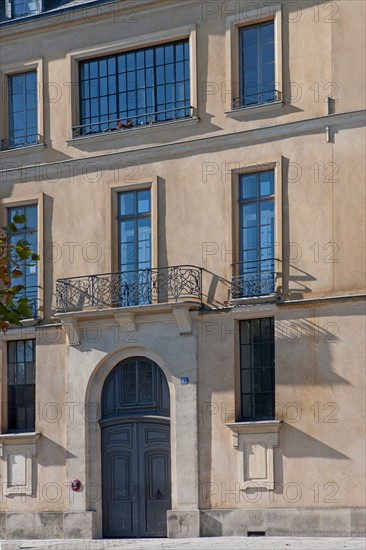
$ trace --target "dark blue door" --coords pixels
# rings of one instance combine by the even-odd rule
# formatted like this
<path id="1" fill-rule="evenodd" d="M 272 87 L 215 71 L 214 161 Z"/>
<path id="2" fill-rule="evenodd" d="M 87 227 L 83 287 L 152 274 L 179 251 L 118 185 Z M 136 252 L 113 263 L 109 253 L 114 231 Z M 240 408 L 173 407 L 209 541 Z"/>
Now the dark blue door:
<path id="1" fill-rule="evenodd" d="M 164 374 L 156 364 L 144 358 L 133 358 L 118 365 L 107 379 L 103 388 L 101 429 L 102 435 L 103 533 L 105 537 L 164 537 L 167 533 L 167 512 L 171 506 L 170 453 L 169 389 Z"/>

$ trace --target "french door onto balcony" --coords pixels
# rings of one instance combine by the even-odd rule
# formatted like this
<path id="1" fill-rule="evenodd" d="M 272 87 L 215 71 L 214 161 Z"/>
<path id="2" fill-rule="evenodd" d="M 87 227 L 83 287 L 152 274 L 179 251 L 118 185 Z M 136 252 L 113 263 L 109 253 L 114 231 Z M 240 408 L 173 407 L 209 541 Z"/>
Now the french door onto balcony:
<path id="1" fill-rule="evenodd" d="M 235 291 L 236 297 L 241 297 L 270 294 L 274 292 L 274 186 L 274 172 L 272 170 L 241 175 L 239 185 L 239 215 L 240 235 L 239 239 L 240 253 L 240 260 Z"/>
<path id="2" fill-rule="evenodd" d="M 120 274 L 119 295 L 119 307 L 124 307 L 147 304 L 151 302 L 151 195 L 149 189 L 135 191 L 128 191 L 119 193 L 118 202 L 119 255 L 119 270 Z"/>

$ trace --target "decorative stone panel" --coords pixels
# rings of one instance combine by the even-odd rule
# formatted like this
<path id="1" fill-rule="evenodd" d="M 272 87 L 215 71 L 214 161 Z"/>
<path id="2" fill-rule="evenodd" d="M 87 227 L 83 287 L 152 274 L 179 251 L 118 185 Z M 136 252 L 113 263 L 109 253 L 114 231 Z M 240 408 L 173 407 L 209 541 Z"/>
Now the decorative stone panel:
<path id="1" fill-rule="evenodd" d="M 32 459 L 36 454 L 36 442 L 39 436 L 39 433 L 25 433 L 21 434 L 10 434 L 0 435 L 0 455 L 3 460 L 3 493 L 5 496 L 14 495 L 32 495 L 33 491 L 32 474 Z"/>
<path id="2" fill-rule="evenodd" d="M 279 444 L 279 433 L 280 421 L 259 421 L 257 422 L 242 422 L 225 424 L 233 431 L 233 446 L 239 451 L 238 456 L 238 469 L 239 481 L 243 490 L 253 487 L 265 488 L 269 490 L 274 490 L 274 465 L 273 448 Z"/>

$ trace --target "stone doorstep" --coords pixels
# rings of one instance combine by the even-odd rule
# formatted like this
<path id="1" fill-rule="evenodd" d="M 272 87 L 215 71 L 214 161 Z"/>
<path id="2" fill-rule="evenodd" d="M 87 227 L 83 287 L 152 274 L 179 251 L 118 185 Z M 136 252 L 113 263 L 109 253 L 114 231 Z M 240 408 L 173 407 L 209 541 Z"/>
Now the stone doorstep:
<path id="1" fill-rule="evenodd" d="M 106 549 L 127 550 L 131 549 L 138 550 L 206 550 L 210 549 L 227 550 L 282 550 L 286 547 L 286 550 L 364 550 L 366 546 L 366 539 L 362 538 L 327 537 L 209 537 L 211 538 L 169 539 L 141 539 L 111 540 L 96 540 L 86 539 L 78 540 L 62 539 L 36 540 L 0 541 L 0 550 L 25 550 L 30 549 L 57 550 L 102 550 Z"/>

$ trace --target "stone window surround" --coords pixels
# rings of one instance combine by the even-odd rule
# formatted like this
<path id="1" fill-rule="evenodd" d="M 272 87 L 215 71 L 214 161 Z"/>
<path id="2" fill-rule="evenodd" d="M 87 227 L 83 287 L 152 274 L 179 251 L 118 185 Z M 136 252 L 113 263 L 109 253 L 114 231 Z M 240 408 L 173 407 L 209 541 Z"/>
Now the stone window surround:
<path id="1" fill-rule="evenodd" d="M 266 110 L 282 108 L 283 104 L 282 96 L 283 88 L 282 40 L 282 7 L 280 3 L 275 3 L 270 5 L 258 6 L 254 9 L 239 13 L 229 15 L 226 19 L 226 65 L 227 69 L 225 87 L 225 114 L 230 117 L 238 119 L 244 119 L 246 115 L 259 113 L 262 109 Z M 238 96 L 239 89 L 238 84 L 240 80 L 239 75 L 240 71 L 239 60 L 239 32 L 242 27 L 256 24 L 270 20 L 274 20 L 275 60 L 275 85 L 280 94 L 281 101 L 245 108 L 232 109 L 232 99 Z"/>
<path id="2" fill-rule="evenodd" d="M 192 24 L 167 30 L 127 38 L 105 45 L 99 45 L 92 48 L 82 49 L 68 53 L 66 57 L 69 67 L 69 82 L 78 84 L 79 80 L 78 62 L 93 57 L 104 56 L 151 45 L 155 45 L 185 38 L 189 38 L 190 60 L 190 100 L 193 111 L 196 114 L 198 103 L 197 76 L 197 67 L 196 24 Z M 69 135 L 66 142 L 71 144 L 84 139 L 83 137 L 77 138 L 73 138 L 72 133 L 72 127 L 78 124 L 80 119 L 79 106 L 79 86 L 72 85 L 70 91 L 71 96 L 69 103 L 70 107 L 66 113 L 67 124 Z M 118 136 L 128 136 L 130 132 L 117 132 Z M 178 124 L 182 121 L 178 120 L 168 124 Z M 87 139 L 93 139 L 89 135 Z M 95 139 L 100 134 L 96 134 Z"/>
<path id="3" fill-rule="evenodd" d="M 4 65 L 1 67 L 0 76 L 1 87 L 0 91 L 2 102 L 2 117 L 0 116 L 1 123 L 0 124 L 0 133 L 1 139 L 8 139 L 8 77 L 18 74 L 33 71 L 37 71 L 37 102 L 38 106 L 37 119 L 37 125 L 38 133 L 41 137 L 41 141 L 43 141 L 44 131 L 44 101 L 43 97 L 44 83 L 44 67 L 43 58 L 27 61 L 26 61 L 21 65 L 18 63 L 13 63 L 8 65 Z M 2 151 L 0 149 L 0 155 L 7 154 L 22 154 L 24 149 L 32 151 L 35 148 L 43 148 L 45 144 L 41 143 Z"/>
<path id="4" fill-rule="evenodd" d="M 44 200 L 43 193 L 35 193 L 32 198 L 20 197 L 16 197 L 5 198 L 0 200 L 0 212 L 2 220 L 7 220 L 7 211 L 9 208 L 13 208 L 32 205 L 37 205 L 37 230 L 38 250 L 40 251 L 44 250 L 44 233 L 43 229 L 44 211 Z M 42 257 L 37 266 L 38 268 L 38 319 L 43 317 L 43 311 L 39 308 L 44 302 L 44 286 L 43 282 L 44 278 L 44 271 Z M 25 319 L 22 323 L 23 326 L 27 326 L 32 325 L 38 321 L 35 319 Z M 7 339 L 21 339 L 18 333 L 7 334 Z"/>
<path id="5" fill-rule="evenodd" d="M 3 462 L 3 495 L 8 496 L 27 495 L 29 496 L 33 494 L 33 481 L 32 477 L 33 459 L 36 454 L 37 441 L 40 435 L 40 432 L 23 432 L 25 433 L 3 434 L 0 435 L 0 456 Z M 12 458 L 20 456 L 24 458 L 24 462 L 23 471 L 19 471 L 25 482 L 20 483 L 12 482 L 12 473 L 10 467 Z"/>
<path id="6" fill-rule="evenodd" d="M 228 245 L 227 249 L 233 251 L 233 256 L 227 255 L 227 275 L 228 281 L 231 277 L 232 273 L 231 265 L 239 260 L 239 212 L 238 208 L 239 192 L 239 177 L 244 174 L 267 170 L 274 170 L 274 176 L 275 236 L 275 242 L 274 255 L 276 259 L 275 264 L 275 273 L 282 274 L 282 190 L 283 168 L 283 156 L 266 157 L 256 158 L 255 161 L 249 160 L 243 164 L 239 163 L 225 165 L 228 184 L 228 203 L 231 209 L 228 215 L 228 230 L 227 239 Z M 255 302 L 260 302 L 260 298 L 254 297 L 241 298 L 230 301 L 236 305 Z M 283 276 L 278 274 L 277 281 L 277 288 L 283 288 Z M 261 314 L 259 309 L 259 315 L 255 314 L 258 318 Z M 241 320 L 249 317 L 240 317 Z M 276 293 L 273 298 L 276 299 Z"/>

